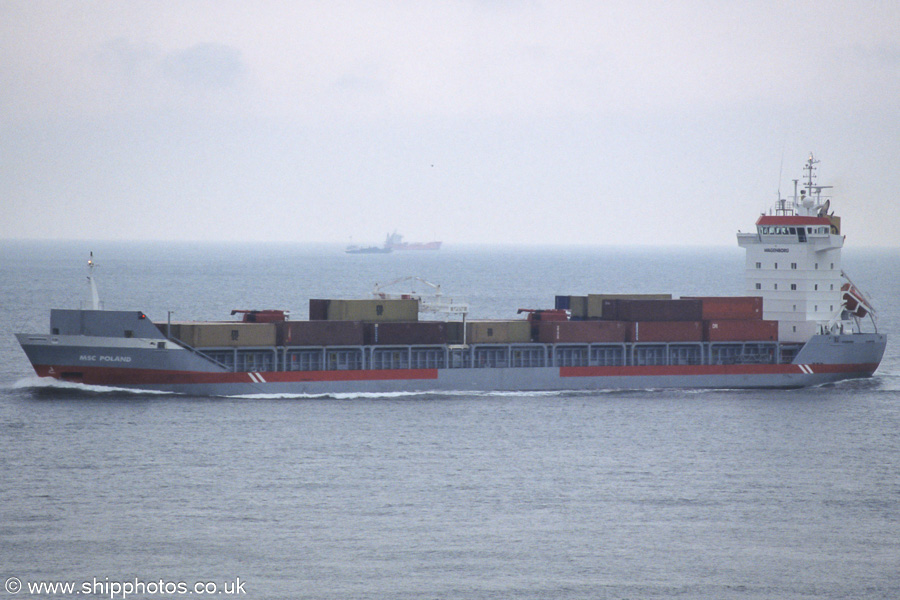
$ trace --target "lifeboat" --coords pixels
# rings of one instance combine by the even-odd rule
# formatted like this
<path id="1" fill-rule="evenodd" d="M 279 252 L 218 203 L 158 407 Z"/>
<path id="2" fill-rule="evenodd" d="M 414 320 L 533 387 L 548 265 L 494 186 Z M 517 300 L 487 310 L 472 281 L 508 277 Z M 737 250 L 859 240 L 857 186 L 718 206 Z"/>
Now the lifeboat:
<path id="1" fill-rule="evenodd" d="M 862 318 L 868 314 L 869 310 L 862 294 L 850 283 L 845 283 L 842 287 L 842 299 L 846 310 L 856 317 Z"/>

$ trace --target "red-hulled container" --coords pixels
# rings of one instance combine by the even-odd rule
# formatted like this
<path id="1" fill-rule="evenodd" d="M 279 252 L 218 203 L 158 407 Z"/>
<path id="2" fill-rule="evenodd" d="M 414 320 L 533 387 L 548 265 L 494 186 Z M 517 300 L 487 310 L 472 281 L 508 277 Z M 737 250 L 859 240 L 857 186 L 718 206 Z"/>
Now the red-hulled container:
<path id="1" fill-rule="evenodd" d="M 662 300 L 638 300 L 620 299 L 613 301 L 617 303 L 615 314 L 615 320 L 640 322 L 655 321 L 702 321 L 702 301 L 694 299 Z M 605 320 L 607 306 L 604 302 L 603 309 L 603 315 Z"/>
<path id="2" fill-rule="evenodd" d="M 536 340 L 542 343 L 621 343 L 625 342 L 626 328 L 625 323 L 614 321 L 563 321 L 555 322 L 546 321 L 538 323 Z"/>
<path id="3" fill-rule="evenodd" d="M 277 325 L 276 336 L 276 345 L 293 346 L 356 346 L 364 344 L 364 330 L 363 323 L 359 321 L 340 321 L 314 320 L 309 321 L 286 321 Z"/>
<path id="4" fill-rule="evenodd" d="M 702 304 L 702 320 L 750 320 L 754 319 L 761 320 L 763 316 L 763 301 L 762 297 L 747 296 L 735 297 L 701 297 L 681 298 L 699 300 Z"/>
<path id="5" fill-rule="evenodd" d="M 231 311 L 231 315 L 242 314 L 242 322 L 249 323 L 277 323 L 286 321 L 287 312 L 283 310 L 268 309 L 264 310 L 250 310 L 236 309 Z"/>
<path id="6" fill-rule="evenodd" d="M 703 340 L 704 329 L 702 321 L 640 321 L 626 323 L 627 341 L 640 343 L 651 342 L 673 343 L 678 342 L 699 342 Z"/>
<path id="7" fill-rule="evenodd" d="M 619 310 L 618 310 L 620 299 L 604 299 L 602 302 L 602 318 L 605 320 L 612 320 L 614 321 L 619 319 Z"/>
<path id="8" fill-rule="evenodd" d="M 724 341 L 778 341 L 778 322 L 771 320 L 748 319 L 744 320 L 722 319 L 720 320 L 712 320 L 704 322 L 704 339 L 711 342 Z"/>
<path id="9" fill-rule="evenodd" d="M 527 320 L 534 322 L 541 321 L 568 321 L 569 319 L 567 310 L 563 309 L 519 309 L 518 313 L 527 313 Z"/>
<path id="10" fill-rule="evenodd" d="M 365 340 L 367 345 L 435 345 L 448 343 L 448 329 L 446 323 L 434 321 L 421 321 L 417 322 L 391 322 L 365 323 Z"/>

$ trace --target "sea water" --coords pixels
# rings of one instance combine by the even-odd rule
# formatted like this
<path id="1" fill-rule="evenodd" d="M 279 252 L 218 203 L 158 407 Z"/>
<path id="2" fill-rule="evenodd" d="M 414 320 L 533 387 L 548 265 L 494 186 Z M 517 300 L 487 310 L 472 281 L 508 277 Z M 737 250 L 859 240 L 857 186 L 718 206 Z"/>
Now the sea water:
<path id="1" fill-rule="evenodd" d="M 142 310 L 154 321 L 229 318 L 231 309 L 288 309 L 294 319 L 306 318 L 309 298 L 367 296 L 375 284 L 415 275 L 441 286 L 444 297 L 468 301 L 473 318 L 514 318 L 518 308 L 552 308 L 554 295 L 629 292 L 717 295 L 743 295 L 743 254 L 738 248 L 460 247 L 385 255 L 346 255 L 339 246 L 0 242 L 0 584 L 0 597 L 183 598 L 200 596 L 307 599 L 884 598 L 900 596 L 900 251 L 845 249 L 843 267 L 879 308 L 879 329 L 892 337 L 876 377 L 803 390 L 642 390 L 623 392 L 368 394 L 319 397 L 210 398 L 127 392 L 37 381 L 12 333 L 48 331 L 49 308 L 87 307 L 86 262 L 91 250 L 105 308 Z M 73 584 L 73 592 L 39 593 L 36 584 Z M 413 290 L 428 294 L 433 288 L 415 282 Z"/>

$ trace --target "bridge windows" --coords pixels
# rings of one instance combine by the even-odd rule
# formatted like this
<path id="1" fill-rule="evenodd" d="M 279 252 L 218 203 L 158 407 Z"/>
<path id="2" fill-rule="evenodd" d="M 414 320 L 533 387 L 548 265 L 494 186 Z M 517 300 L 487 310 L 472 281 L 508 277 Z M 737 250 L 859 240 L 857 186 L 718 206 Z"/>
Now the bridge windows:
<path id="1" fill-rule="evenodd" d="M 782 226 L 758 226 L 758 233 L 764 235 L 798 235 L 797 228 Z M 802 234 L 802 227 L 801 232 Z"/>

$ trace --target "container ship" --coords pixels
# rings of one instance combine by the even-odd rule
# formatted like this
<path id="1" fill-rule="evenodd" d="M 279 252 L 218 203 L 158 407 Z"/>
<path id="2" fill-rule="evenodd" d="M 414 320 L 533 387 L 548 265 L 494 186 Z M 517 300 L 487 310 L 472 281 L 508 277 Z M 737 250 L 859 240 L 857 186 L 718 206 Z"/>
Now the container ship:
<path id="1" fill-rule="evenodd" d="M 395 231 L 386 235 L 385 241 L 382 246 L 369 246 L 349 245 L 344 252 L 351 254 L 379 254 L 390 253 L 396 250 L 400 251 L 409 250 L 440 250 L 442 243 L 441 241 L 420 242 L 407 242 L 403 241 L 403 236 Z"/>
<path id="2" fill-rule="evenodd" d="M 291 320 L 283 310 L 235 310 L 236 320 L 220 322 L 154 322 L 141 311 L 101 310 L 90 260 L 91 310 L 51 309 L 49 332 L 16 334 L 38 376 L 85 384 L 201 395 L 327 395 L 351 393 L 471 391 L 533 391 L 680 388 L 796 388 L 873 375 L 885 351 L 886 335 L 879 333 L 872 304 L 841 270 L 841 251 L 845 238 L 829 201 L 815 181 L 816 161 L 811 155 L 806 164 L 802 190 L 795 179 L 793 199 L 781 199 L 757 220 L 753 232 L 737 234 L 737 241 L 746 251 L 744 297 L 673 297 L 668 294 L 611 294 L 555 295 L 546 307 L 519 309 L 517 319 L 469 320 L 467 304 L 445 300 L 437 285 L 432 296 L 387 293 L 381 285 L 366 299 L 309 299 L 309 320 Z"/>
<path id="3" fill-rule="evenodd" d="M 442 243 L 441 241 L 417 242 L 409 242 L 403 241 L 403 236 L 395 231 L 387 235 L 384 247 L 394 250 L 440 250 Z"/>

